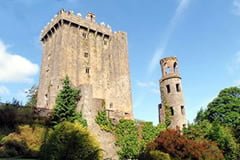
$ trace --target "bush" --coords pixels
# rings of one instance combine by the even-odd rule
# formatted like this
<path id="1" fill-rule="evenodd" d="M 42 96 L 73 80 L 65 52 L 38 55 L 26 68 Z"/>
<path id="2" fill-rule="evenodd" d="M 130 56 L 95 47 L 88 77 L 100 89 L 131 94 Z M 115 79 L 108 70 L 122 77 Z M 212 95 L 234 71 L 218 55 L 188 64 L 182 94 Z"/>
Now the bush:
<path id="1" fill-rule="evenodd" d="M 168 129 L 160 134 L 153 142 L 148 145 L 147 149 L 148 151 L 152 151 L 156 150 L 161 151 L 165 153 L 167 153 L 173 158 L 185 160 L 192 159 L 200 160 L 204 159 L 213 160 L 223 160 L 224 158 L 222 153 L 219 149 L 215 143 L 206 140 L 196 141 L 188 139 L 180 133 L 180 131 Z"/>
<path id="2" fill-rule="evenodd" d="M 10 157 L 23 156 L 27 156 L 29 153 L 29 151 L 26 143 L 23 141 L 9 140 L 4 143 L 4 147 L 1 147 L 0 150 L 0 157 Z"/>
<path id="3" fill-rule="evenodd" d="M 44 137 L 46 130 L 44 127 L 39 126 L 31 127 L 28 125 L 18 126 L 18 131 L 10 134 L 2 139 L 0 145 L 1 155 L 3 158 L 5 154 L 6 157 L 11 156 L 31 157 L 36 157 L 38 154 L 40 150 L 40 148 L 44 140 Z"/>
<path id="4" fill-rule="evenodd" d="M 113 126 L 112 122 L 111 121 L 107 116 L 106 111 L 99 111 L 97 116 L 96 117 L 95 122 L 96 120 L 96 122 L 100 127 L 101 129 L 106 131 L 107 132 L 112 132 L 114 127 Z"/>
<path id="5" fill-rule="evenodd" d="M 139 160 L 171 160 L 170 156 L 169 155 L 169 154 L 156 150 L 152 150 L 154 151 L 148 151 L 140 155 Z"/>
<path id="6" fill-rule="evenodd" d="M 0 107 L 0 124 L 1 124 L 0 128 L 5 128 L 3 127 L 14 130 L 17 126 L 17 125 L 26 124 L 32 124 L 33 120 L 33 113 L 32 108 L 28 107 L 17 107 L 10 104 L 3 106 Z"/>
<path id="7" fill-rule="evenodd" d="M 129 120 L 119 120 L 121 121 L 117 124 L 115 133 L 117 138 L 116 144 L 120 147 L 120 150 L 118 152 L 120 159 L 136 159 L 136 157 L 138 157 L 140 149 L 140 142 L 139 138 L 138 131 L 135 121 Z"/>
<path id="8" fill-rule="evenodd" d="M 99 146 L 95 140 L 86 129 L 80 123 L 62 122 L 54 127 L 54 129 L 47 139 L 46 143 L 42 146 L 41 151 L 41 159 L 44 160 L 77 160 L 81 159 L 82 160 L 96 160 L 101 159 L 101 152 Z"/>

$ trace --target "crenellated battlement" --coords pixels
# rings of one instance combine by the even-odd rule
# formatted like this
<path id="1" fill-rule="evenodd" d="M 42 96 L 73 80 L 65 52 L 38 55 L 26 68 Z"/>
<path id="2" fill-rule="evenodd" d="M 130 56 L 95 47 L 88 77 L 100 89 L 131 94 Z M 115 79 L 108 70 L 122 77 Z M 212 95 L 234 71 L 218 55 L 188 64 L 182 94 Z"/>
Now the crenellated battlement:
<path id="1" fill-rule="evenodd" d="M 75 14 L 73 11 L 66 11 L 63 9 L 62 9 L 52 18 L 50 22 L 47 23 L 47 24 L 41 32 L 40 39 L 43 43 L 44 42 L 50 37 L 55 33 L 55 31 L 59 29 L 62 25 L 67 24 L 67 25 L 75 27 L 79 29 L 83 29 L 86 30 L 87 33 L 92 32 L 96 34 L 101 35 L 104 37 L 110 37 L 113 33 L 111 28 L 110 25 L 106 25 L 104 22 L 98 23 L 96 22 L 96 18 L 95 14 L 89 12 L 84 19 L 80 13 Z"/>

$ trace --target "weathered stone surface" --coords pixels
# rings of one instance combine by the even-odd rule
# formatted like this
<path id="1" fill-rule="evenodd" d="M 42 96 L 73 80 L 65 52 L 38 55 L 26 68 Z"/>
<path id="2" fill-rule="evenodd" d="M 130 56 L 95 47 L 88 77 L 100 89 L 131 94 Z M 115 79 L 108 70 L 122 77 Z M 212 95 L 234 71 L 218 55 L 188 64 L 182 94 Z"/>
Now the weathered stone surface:
<path id="1" fill-rule="evenodd" d="M 159 122 L 162 123 L 165 121 L 165 107 L 167 104 L 171 111 L 171 123 L 169 127 L 174 129 L 178 126 L 181 130 L 186 124 L 186 116 L 184 102 L 181 80 L 181 78 L 178 69 L 178 62 L 176 57 L 168 57 L 160 60 L 161 67 L 162 73 L 162 77 L 160 81 L 160 90 L 162 103 L 159 108 Z"/>
<path id="2" fill-rule="evenodd" d="M 38 94 L 37 108 L 53 109 L 58 92 L 61 88 L 61 80 L 67 75 L 68 75 L 73 85 L 81 89 L 81 98 L 77 108 L 78 111 L 82 111 L 84 117 L 87 119 L 90 130 L 97 135 L 105 152 L 105 157 L 110 157 L 117 160 L 116 148 L 114 144 L 114 136 L 101 130 L 95 122 L 95 118 L 98 111 L 102 109 L 103 102 L 110 118 L 115 120 L 116 119 L 124 118 L 133 119 L 132 109 L 131 88 L 130 82 L 128 58 L 127 39 L 127 34 L 123 32 L 112 32 L 110 27 L 95 22 L 95 14 L 89 13 L 85 19 L 78 15 L 74 15 L 73 12 L 68 12 L 61 10 L 44 29 L 41 34 L 41 38 L 43 49 L 43 53 L 40 80 Z"/>

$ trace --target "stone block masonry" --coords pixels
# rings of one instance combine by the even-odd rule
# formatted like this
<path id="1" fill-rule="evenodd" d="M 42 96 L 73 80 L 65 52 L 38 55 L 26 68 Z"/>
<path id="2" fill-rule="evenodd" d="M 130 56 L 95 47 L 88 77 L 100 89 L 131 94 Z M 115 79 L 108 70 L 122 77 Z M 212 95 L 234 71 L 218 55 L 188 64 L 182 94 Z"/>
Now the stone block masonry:
<path id="1" fill-rule="evenodd" d="M 104 143 L 104 139 L 99 137 L 104 135 L 100 129 L 95 123 L 95 118 L 98 111 L 104 106 L 111 120 L 118 120 L 121 118 L 133 119 L 132 106 L 132 101 L 130 77 L 129 68 L 128 55 L 127 34 L 124 32 L 113 32 L 109 26 L 102 23 L 100 24 L 96 23 L 96 16 L 92 13 L 88 13 L 85 19 L 79 14 L 75 14 L 71 11 L 60 10 L 42 31 L 41 34 L 41 40 L 43 48 L 43 52 L 37 103 L 37 108 L 45 110 L 47 109 L 51 110 L 54 108 L 56 96 L 61 88 L 62 80 L 68 75 L 74 87 L 81 89 L 81 98 L 77 108 L 78 111 L 81 111 L 88 122 L 90 129 L 98 135 L 102 145 Z M 109 148 L 105 148 L 106 152 L 105 157 L 116 157 L 116 152 L 114 152 Z M 108 136 L 110 139 L 114 140 L 114 137 Z"/>

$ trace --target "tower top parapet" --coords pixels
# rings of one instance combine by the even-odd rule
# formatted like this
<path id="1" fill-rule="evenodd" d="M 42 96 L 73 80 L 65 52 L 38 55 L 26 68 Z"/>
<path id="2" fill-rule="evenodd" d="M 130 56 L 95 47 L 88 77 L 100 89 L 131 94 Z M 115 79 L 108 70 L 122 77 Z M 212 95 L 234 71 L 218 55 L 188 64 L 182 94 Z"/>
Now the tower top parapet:
<path id="1" fill-rule="evenodd" d="M 111 28 L 110 25 L 107 25 L 104 23 L 103 22 L 99 23 L 96 22 L 96 17 L 94 13 L 89 12 L 84 19 L 84 17 L 82 17 L 81 13 L 76 13 L 76 14 L 72 11 L 66 11 L 63 9 L 61 9 L 51 20 L 51 21 L 47 23 L 47 24 L 41 32 L 40 38 L 42 42 L 45 37 L 45 36 L 50 35 L 61 25 L 63 24 L 67 24 L 72 25 L 78 28 L 83 28 L 89 31 L 89 30 L 100 33 L 101 35 L 105 35 L 109 36 L 113 33 Z"/>
<path id="2" fill-rule="evenodd" d="M 174 77 L 181 78 L 179 73 L 178 66 L 178 61 L 176 57 L 174 56 L 170 56 L 172 57 L 166 57 L 160 60 L 160 62 L 162 73 L 162 77 L 161 81 Z"/>

